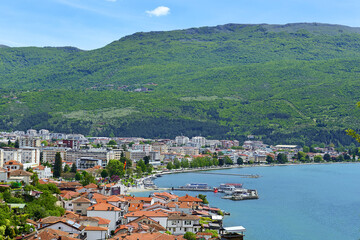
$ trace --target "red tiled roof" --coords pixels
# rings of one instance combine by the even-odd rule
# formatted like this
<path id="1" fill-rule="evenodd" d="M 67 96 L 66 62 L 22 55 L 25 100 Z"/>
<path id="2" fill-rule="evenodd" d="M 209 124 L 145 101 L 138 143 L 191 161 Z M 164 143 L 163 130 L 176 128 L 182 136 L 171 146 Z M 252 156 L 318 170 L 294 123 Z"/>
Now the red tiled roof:
<path id="1" fill-rule="evenodd" d="M 89 226 L 86 226 L 85 229 L 85 231 L 108 231 L 108 228 L 106 227 Z"/>
<path id="2" fill-rule="evenodd" d="M 185 194 L 187 195 L 178 198 L 178 201 L 181 202 L 203 202 L 203 200 L 199 199 L 200 198 L 189 196 L 191 195 Z"/>
<path id="3" fill-rule="evenodd" d="M 161 211 L 135 211 L 137 212 L 132 212 L 125 215 L 125 217 L 139 217 L 143 216 L 152 217 L 168 217 L 168 214 Z"/>
<path id="4" fill-rule="evenodd" d="M 87 208 L 87 211 L 120 211 L 122 210 L 108 203 L 102 202 L 103 203 L 99 203 L 94 205 Z"/>

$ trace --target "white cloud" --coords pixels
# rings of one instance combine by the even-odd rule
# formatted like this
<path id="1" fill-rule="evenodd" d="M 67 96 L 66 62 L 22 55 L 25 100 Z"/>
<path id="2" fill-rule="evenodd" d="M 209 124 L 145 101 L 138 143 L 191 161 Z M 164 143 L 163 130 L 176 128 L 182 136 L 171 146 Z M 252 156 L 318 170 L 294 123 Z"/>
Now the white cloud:
<path id="1" fill-rule="evenodd" d="M 170 12 L 170 8 L 164 6 L 160 6 L 150 11 L 146 11 L 146 13 L 150 16 L 156 16 L 156 17 L 168 15 Z"/>

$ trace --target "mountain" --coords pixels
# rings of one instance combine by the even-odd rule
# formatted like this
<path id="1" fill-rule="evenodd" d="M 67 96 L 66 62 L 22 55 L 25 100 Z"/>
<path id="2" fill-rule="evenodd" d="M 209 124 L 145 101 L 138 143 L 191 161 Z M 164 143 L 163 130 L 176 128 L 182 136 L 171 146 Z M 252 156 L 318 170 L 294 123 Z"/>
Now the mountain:
<path id="1" fill-rule="evenodd" d="M 352 140 L 343 133 L 345 128 L 359 126 L 360 113 L 354 106 L 359 99 L 357 93 L 360 88 L 360 28 L 316 23 L 296 23 L 287 25 L 251 24 L 234 24 L 161 32 L 136 33 L 119 39 L 100 49 L 85 51 L 70 47 L 56 48 L 52 47 L 38 48 L 0 48 L 0 81 L 1 85 L 0 114 L 0 130 L 36 128 L 46 128 L 53 131 L 78 132 L 88 135 L 141 136 L 146 137 L 171 138 L 180 134 L 191 136 L 200 135 L 211 138 L 234 138 L 242 140 L 248 135 L 253 135 L 269 143 L 287 143 L 306 144 L 319 143 L 350 144 Z"/>

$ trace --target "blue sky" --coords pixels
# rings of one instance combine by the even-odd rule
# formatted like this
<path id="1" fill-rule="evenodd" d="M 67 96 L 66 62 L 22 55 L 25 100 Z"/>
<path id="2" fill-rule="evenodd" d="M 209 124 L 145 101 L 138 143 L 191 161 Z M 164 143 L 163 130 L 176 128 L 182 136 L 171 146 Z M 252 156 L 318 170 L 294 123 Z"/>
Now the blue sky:
<path id="1" fill-rule="evenodd" d="M 16 47 L 23 46 L 74 46 L 86 50 L 100 48 L 124 36 L 141 31 L 152 31 L 182 29 L 193 27 L 212 26 L 229 23 L 258 23 L 281 24 L 299 22 L 312 22 L 329 23 L 360 27 L 360 1 L 355 0 L 250 0 L 107 0 L 0 0 L 0 44 Z"/>

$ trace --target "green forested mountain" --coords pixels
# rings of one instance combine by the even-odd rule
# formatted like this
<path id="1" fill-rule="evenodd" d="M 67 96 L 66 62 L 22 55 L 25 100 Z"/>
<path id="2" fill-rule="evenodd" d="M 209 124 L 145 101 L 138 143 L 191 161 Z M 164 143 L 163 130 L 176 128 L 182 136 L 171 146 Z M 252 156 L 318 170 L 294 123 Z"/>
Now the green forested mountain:
<path id="1" fill-rule="evenodd" d="M 359 126 L 360 112 L 354 107 L 359 98 L 357 93 L 360 88 L 360 29 L 337 25 L 300 23 L 283 25 L 249 25 L 229 24 L 220 26 L 161 32 L 137 33 L 120 39 L 100 49 L 85 51 L 72 47 L 18 48 L 0 47 L 0 129 L 7 130 L 34 128 L 46 128 L 53 131 L 78 132 L 88 135 L 138 136 L 168 138 L 181 134 L 190 136 L 201 135 L 211 138 L 234 138 L 242 140 L 251 133 L 269 143 L 286 143 L 309 144 L 318 142 L 339 144 L 349 144 L 351 140 L 344 134 L 344 128 Z M 140 88 L 147 91 L 138 92 Z"/>

